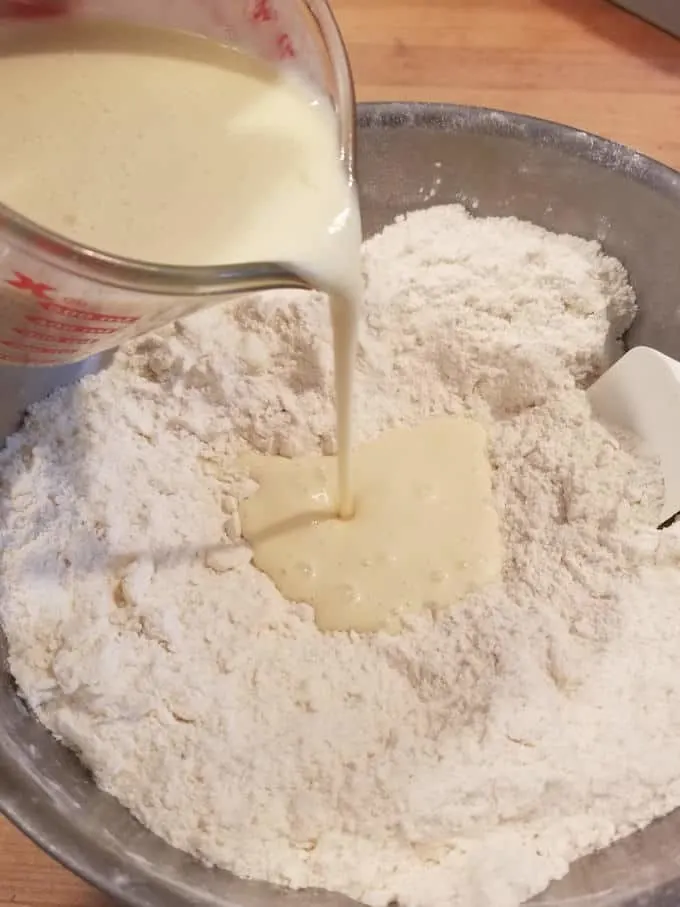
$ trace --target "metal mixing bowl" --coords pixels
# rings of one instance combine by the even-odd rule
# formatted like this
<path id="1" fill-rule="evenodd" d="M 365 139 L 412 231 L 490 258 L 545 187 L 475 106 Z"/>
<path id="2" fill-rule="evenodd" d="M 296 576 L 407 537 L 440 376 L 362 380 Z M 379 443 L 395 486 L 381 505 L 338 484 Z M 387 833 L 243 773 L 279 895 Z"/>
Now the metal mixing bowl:
<path id="1" fill-rule="evenodd" d="M 373 233 L 402 212 L 435 204 L 462 202 L 481 215 L 517 215 L 549 229 L 597 239 L 629 269 L 641 311 L 629 334 L 630 345 L 643 343 L 680 357 L 680 310 L 676 301 L 680 280 L 680 174 L 622 147 L 563 126 L 499 112 L 450 106 L 410 104 L 367 105 L 360 107 L 359 172 L 367 234 Z M 121 805 L 99 791 L 75 758 L 49 735 L 24 707 L 6 670 L 0 674 L 0 810 L 44 849 L 86 879 L 130 907 L 313 907 L 336 907 L 354 902 L 338 895 L 314 891 L 292 893 L 261 883 L 243 882 L 226 873 L 203 868 L 141 827 Z M 569 875 L 536 901 L 554 907 L 671 907 L 680 903 L 680 811 L 632 837 L 575 865 Z M 0 632 L 0 664 L 5 663 L 5 644 Z M 0 400 L 7 390 L 0 375 Z"/>

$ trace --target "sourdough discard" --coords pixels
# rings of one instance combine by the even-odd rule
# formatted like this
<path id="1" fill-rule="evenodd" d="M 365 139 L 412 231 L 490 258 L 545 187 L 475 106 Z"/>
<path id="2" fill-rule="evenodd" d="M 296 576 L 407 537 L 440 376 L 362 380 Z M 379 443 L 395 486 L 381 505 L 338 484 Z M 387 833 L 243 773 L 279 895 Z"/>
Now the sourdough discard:
<path id="1" fill-rule="evenodd" d="M 416 617 L 400 636 L 319 633 L 308 606 L 288 604 L 252 565 L 235 516 L 237 500 L 253 489 L 233 468 L 237 456 L 249 450 L 294 455 L 333 449 L 332 344 L 323 299 L 288 293 L 248 299 L 188 319 L 121 352 L 112 369 L 40 404 L 0 458 L 2 505 L 0 615 L 10 643 L 12 671 L 41 720 L 79 753 L 100 783 L 173 844 L 236 872 L 294 886 L 326 886 L 378 906 L 395 897 L 414 907 L 513 907 L 565 872 L 569 861 L 680 805 L 680 541 L 677 530 L 655 532 L 658 470 L 592 419 L 582 388 L 605 366 L 605 338 L 630 321 L 635 304 L 623 268 L 593 244 L 511 220 L 473 220 L 455 206 L 413 214 L 367 243 L 364 260 L 368 315 L 359 353 L 357 431 L 361 439 L 441 413 L 470 414 L 487 426 L 506 556 L 503 585 L 472 596 L 438 619 Z"/>

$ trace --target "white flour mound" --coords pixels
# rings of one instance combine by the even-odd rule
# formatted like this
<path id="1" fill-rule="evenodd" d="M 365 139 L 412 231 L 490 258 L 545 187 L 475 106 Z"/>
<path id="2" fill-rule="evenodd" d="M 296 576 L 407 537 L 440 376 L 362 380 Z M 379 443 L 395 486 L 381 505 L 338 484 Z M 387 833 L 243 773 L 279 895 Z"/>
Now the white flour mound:
<path id="1" fill-rule="evenodd" d="M 465 600 L 441 618 L 418 617 L 398 636 L 319 633 L 307 605 L 292 605 L 251 565 L 232 510 L 250 484 L 233 473 L 233 456 L 247 447 L 287 454 L 331 450 L 334 425 L 330 328 L 323 298 L 291 293 L 253 297 L 196 315 L 126 349 L 110 370 L 40 404 L 0 458 L 2 501 L 0 616 L 10 642 L 12 672 L 40 720 L 78 753 L 102 786 L 159 835 L 210 863 L 286 885 L 330 887 L 376 906 L 395 898 L 412 907 L 513 907 L 565 873 L 570 862 L 680 805 L 680 534 L 654 530 L 660 483 L 655 467 L 591 418 L 582 388 L 606 365 L 605 342 L 631 319 L 635 304 L 623 268 L 593 244 L 511 219 L 473 220 L 458 206 L 411 214 L 366 244 L 366 309 L 358 376 L 357 436 L 366 439 L 393 425 L 414 425 L 435 412 L 470 412 L 487 426 L 506 547 L 504 582 Z"/>

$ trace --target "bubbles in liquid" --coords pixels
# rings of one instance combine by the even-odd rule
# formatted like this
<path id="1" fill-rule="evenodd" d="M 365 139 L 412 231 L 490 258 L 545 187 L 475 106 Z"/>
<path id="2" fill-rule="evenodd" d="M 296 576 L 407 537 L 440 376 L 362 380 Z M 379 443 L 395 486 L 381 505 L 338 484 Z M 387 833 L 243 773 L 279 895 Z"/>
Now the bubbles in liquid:
<path id="1" fill-rule="evenodd" d="M 295 570 L 304 576 L 309 578 L 313 578 L 316 576 L 316 572 L 312 564 L 305 561 L 295 563 Z"/>
<path id="2" fill-rule="evenodd" d="M 312 604 L 320 629 L 367 631 L 382 629 L 396 633 L 410 612 L 450 607 L 465 594 L 499 577 L 502 553 L 497 515 L 492 503 L 491 472 L 485 454 L 485 435 L 481 427 L 467 419 L 448 417 L 427 421 L 417 428 L 392 430 L 355 451 L 357 513 L 352 520 L 340 520 L 325 490 L 336 488 L 335 461 L 315 456 L 289 462 L 275 457 L 249 457 L 253 477 L 259 482 L 260 490 L 241 506 L 244 534 L 253 546 L 255 564 L 272 578 L 286 599 Z M 313 575 L 300 568 L 308 563 L 314 565 Z"/>
<path id="3" fill-rule="evenodd" d="M 349 604 L 353 604 L 358 603 L 361 599 L 361 593 L 355 586 L 350 583 L 343 583 L 336 587 L 336 592 L 340 600 L 341 600 Z"/>

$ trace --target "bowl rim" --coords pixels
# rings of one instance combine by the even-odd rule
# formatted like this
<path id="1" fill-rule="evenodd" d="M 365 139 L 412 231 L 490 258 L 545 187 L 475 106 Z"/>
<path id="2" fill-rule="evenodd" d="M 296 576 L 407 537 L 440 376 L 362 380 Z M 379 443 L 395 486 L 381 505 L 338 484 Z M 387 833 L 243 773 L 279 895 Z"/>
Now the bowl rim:
<path id="1" fill-rule="evenodd" d="M 545 147 L 554 147 L 640 182 L 653 189 L 658 189 L 672 195 L 680 194 L 680 171 L 632 147 L 565 123 L 490 107 L 439 102 L 421 102 L 378 101 L 357 103 L 357 117 L 360 130 L 404 127 L 435 128 L 439 131 L 454 133 L 458 132 L 530 140 Z"/>

